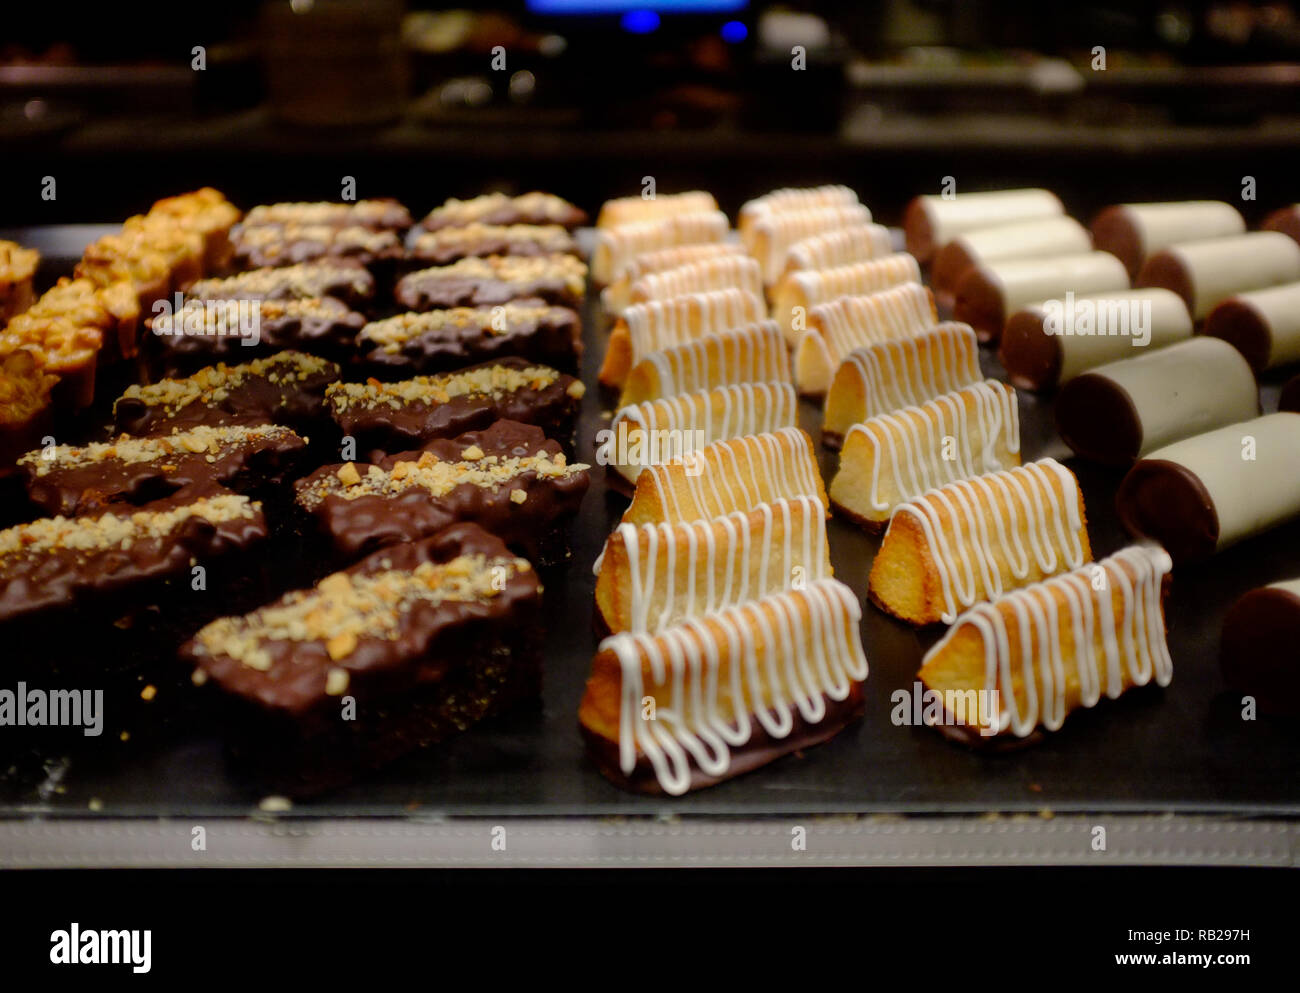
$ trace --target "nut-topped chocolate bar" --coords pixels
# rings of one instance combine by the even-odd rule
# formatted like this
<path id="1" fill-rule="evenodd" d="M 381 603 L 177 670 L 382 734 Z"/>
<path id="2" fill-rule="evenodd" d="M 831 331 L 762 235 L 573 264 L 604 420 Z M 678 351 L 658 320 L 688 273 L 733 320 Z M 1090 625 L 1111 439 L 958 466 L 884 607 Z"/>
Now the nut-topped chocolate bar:
<path id="1" fill-rule="evenodd" d="M 449 227 L 462 227 L 474 223 L 498 225 L 542 225 L 555 224 L 571 230 L 587 223 L 588 215 L 571 203 L 555 195 L 536 191 L 517 196 L 495 193 L 483 195 L 466 200 L 451 198 L 428 214 L 420 224 L 425 230 L 434 231 Z"/>
<path id="2" fill-rule="evenodd" d="M 466 257 L 485 257 L 495 255 L 530 256 L 557 254 L 579 255 L 577 243 L 565 228 L 556 224 L 518 224 L 500 225 L 475 222 L 461 227 L 446 227 L 417 234 L 410 243 L 410 253 L 413 258 L 435 265 L 446 265 Z"/>
<path id="3" fill-rule="evenodd" d="M 468 306 L 489 306 L 527 299 L 574 307 L 580 305 L 585 295 L 587 266 L 573 255 L 553 254 L 534 256 L 512 256 L 468 257 L 446 266 L 437 266 L 409 273 L 398 281 L 395 292 L 396 302 L 410 310 L 422 310 Z"/>
<path id="4" fill-rule="evenodd" d="M 580 316 L 573 309 L 536 304 L 511 303 L 494 307 L 464 307 L 408 313 L 366 324 L 356 339 L 365 363 L 373 373 L 424 374 L 442 372 L 504 356 L 516 356 L 576 373 L 582 349 Z"/>
<path id="5" fill-rule="evenodd" d="M 286 223 L 256 226 L 242 225 L 232 235 L 233 258 L 236 266 L 242 268 L 285 266 L 327 259 L 347 259 L 368 268 L 382 261 L 391 261 L 405 257 L 405 249 L 399 236 L 391 229 L 374 229 L 358 225 L 338 226 L 327 224 Z"/>
<path id="6" fill-rule="evenodd" d="M 585 386 L 581 381 L 549 367 L 533 364 L 522 358 L 505 358 L 448 373 L 388 383 L 371 380 L 364 383 L 339 383 L 326 388 L 325 399 L 331 416 L 343 434 L 356 438 L 360 452 L 377 451 L 389 453 L 418 446 L 431 439 L 451 437 L 469 430 L 485 428 L 501 418 L 536 425 L 549 437 L 562 441 L 571 439 Z"/>
<path id="7" fill-rule="evenodd" d="M 362 266 L 346 261 L 318 261 L 277 268 L 258 268 L 227 277 L 199 280 L 189 285 L 185 293 L 188 298 L 203 300 L 231 299 L 256 300 L 284 300 L 334 297 L 354 306 L 365 304 L 375 295 L 375 278 Z"/>
<path id="8" fill-rule="evenodd" d="M 429 442 L 421 450 L 392 455 L 377 464 L 351 462 L 324 466 L 295 484 L 297 503 L 329 537 L 337 557 L 347 561 L 389 544 L 420 540 L 457 521 L 473 521 L 501 538 L 511 547 L 544 565 L 567 558 L 567 529 L 589 487 L 589 465 L 569 462 L 557 442 L 547 439 L 539 427 L 503 420 L 482 431 Z"/>

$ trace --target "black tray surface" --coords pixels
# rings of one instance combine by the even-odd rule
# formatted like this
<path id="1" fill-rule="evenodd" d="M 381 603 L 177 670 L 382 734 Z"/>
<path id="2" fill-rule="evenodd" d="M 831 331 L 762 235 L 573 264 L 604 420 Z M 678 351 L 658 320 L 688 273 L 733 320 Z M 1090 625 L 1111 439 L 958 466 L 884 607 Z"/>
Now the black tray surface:
<path id="1" fill-rule="evenodd" d="M 1241 700 L 1226 689 L 1218 667 L 1219 631 L 1227 608 L 1247 589 L 1300 573 L 1300 521 L 1247 542 L 1203 564 L 1176 568 L 1166 614 L 1175 675 L 1170 687 L 1137 690 L 1070 716 L 1063 728 L 1032 747 L 1000 754 L 977 754 L 950 743 L 933 730 L 891 724 L 891 693 L 911 687 L 922 657 L 943 629 L 914 630 L 866 603 L 861 630 L 870 664 L 865 717 L 828 743 L 712 788 L 679 798 L 633 796 L 604 781 L 584 755 L 575 717 L 594 649 L 592 563 L 627 502 L 607 487 L 599 466 L 574 531 L 572 564 L 547 583 L 548 636 L 545 687 L 541 704 L 480 726 L 342 789 L 294 805 L 292 814 L 320 817 L 711 814 L 749 817 L 818 812 L 965 814 L 992 811 L 1067 811 L 1289 815 L 1300 813 L 1300 725 L 1264 718 L 1243 721 Z M 104 735 L 72 741 L 0 727 L 0 816 L 95 817 L 243 816 L 257 810 L 261 795 L 226 760 L 219 717 L 168 688 L 180 672 L 141 676 L 164 690 L 144 706 L 134 685 L 117 685 L 107 697 Z M 1023 458 L 1060 457 L 1078 474 L 1084 490 L 1094 554 L 1099 559 L 1128 543 L 1112 507 L 1119 474 L 1072 459 L 1052 428 L 1051 401 L 1021 392 Z M 586 314 L 584 377 L 587 385 L 578 450 L 588 462 L 614 401 L 594 384 L 606 332 L 594 298 Z M 863 595 L 878 540 L 836 518 L 829 524 L 835 574 Z M 19 240 L 79 255 L 79 228 L 12 232 Z M 800 414 L 804 428 L 817 437 L 820 411 L 805 401 Z M 1276 409 L 1279 377 L 1269 377 L 1263 391 L 1265 411 Z M 1002 373 L 987 348 L 981 359 L 989 376 Z M 835 453 L 821 453 L 827 481 L 836 467 Z"/>

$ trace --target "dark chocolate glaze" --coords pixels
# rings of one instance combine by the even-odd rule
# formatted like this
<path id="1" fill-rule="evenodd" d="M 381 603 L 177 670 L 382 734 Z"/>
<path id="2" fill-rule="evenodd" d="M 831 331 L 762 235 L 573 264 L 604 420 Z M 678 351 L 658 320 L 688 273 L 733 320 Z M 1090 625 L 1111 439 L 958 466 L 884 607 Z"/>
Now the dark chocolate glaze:
<path id="1" fill-rule="evenodd" d="M 903 221 L 906 249 L 923 265 L 928 263 L 940 246 L 935 246 L 932 225 L 925 207 L 925 202 L 920 196 L 910 201 L 905 209 Z"/>
<path id="2" fill-rule="evenodd" d="M 535 570 L 511 570 L 503 588 L 492 598 L 473 601 L 416 602 L 399 615 L 396 637 L 359 636 L 355 650 L 339 661 L 331 658 L 325 640 L 264 641 L 272 661 L 269 670 L 255 669 L 226 654 L 208 655 L 194 639 L 180 647 L 180 660 L 205 672 L 217 687 L 256 706 L 260 710 L 286 716 L 307 731 L 314 722 L 338 722 L 339 698 L 325 694 L 328 671 L 343 667 L 350 677 L 346 692 L 362 707 L 443 684 L 459 669 L 476 663 L 473 653 L 447 650 L 451 646 L 468 646 L 480 639 L 489 643 L 500 629 L 531 629 L 538 619 L 541 586 Z M 412 571 L 423 563 L 445 563 L 463 555 L 481 555 L 490 560 L 511 557 L 501 540 L 473 524 L 460 522 L 416 541 L 387 547 L 344 570 L 350 575 L 366 576 L 389 571 Z M 283 598 L 268 606 L 282 605 Z"/>
<path id="3" fill-rule="evenodd" d="M 1108 252 L 1117 257 L 1124 265 L 1131 279 L 1137 275 L 1143 263 L 1143 240 L 1141 232 L 1133 221 L 1133 215 L 1122 205 L 1114 205 L 1103 210 L 1094 220 L 1091 229 L 1094 249 Z"/>
<path id="4" fill-rule="evenodd" d="M 1300 413 L 1300 374 L 1291 379 L 1282 387 L 1279 400 L 1279 411 L 1295 412 Z"/>
<path id="5" fill-rule="evenodd" d="M 256 299 L 279 300 L 330 297 L 338 299 L 352 306 L 362 306 L 375 297 L 375 279 L 368 270 L 353 261 L 340 259 L 310 263 L 307 274 L 290 275 L 288 269 L 258 269 L 221 279 L 201 280 L 191 285 L 185 293 L 188 299 Z"/>
<path id="6" fill-rule="evenodd" d="M 1239 350 L 1257 374 L 1267 367 L 1272 347 L 1272 330 L 1258 310 L 1240 298 L 1230 297 L 1214 307 L 1206 317 L 1203 334 L 1227 341 Z"/>
<path id="7" fill-rule="evenodd" d="M 326 387 L 339 379 L 340 371 L 337 365 L 329 363 L 320 371 L 301 379 L 273 382 L 265 376 L 248 375 L 221 398 L 202 396 L 178 408 L 157 404 L 148 404 L 137 398 L 124 396 L 117 401 L 114 414 L 116 432 L 139 436 L 165 434 L 201 425 L 217 426 L 231 424 L 282 423 L 297 428 L 307 427 L 320 420 Z"/>
<path id="8" fill-rule="evenodd" d="M 150 339 L 159 364 L 166 374 L 187 373 L 217 362 L 237 364 L 287 349 L 342 360 L 353 354 L 355 338 L 366 322 L 366 318 L 339 300 L 327 297 L 320 300 L 321 312 L 307 315 L 264 310 L 258 322 L 259 338 L 255 345 L 245 344 L 245 340 L 235 335 L 151 334 Z"/>
<path id="9" fill-rule="evenodd" d="M 563 238 L 545 241 L 516 237 L 512 238 L 505 234 L 480 238 L 476 240 L 459 240 L 455 243 L 437 243 L 431 238 L 417 238 L 411 243 L 410 257 L 428 265 L 447 265 L 466 257 L 485 257 L 493 255 L 535 256 L 546 254 L 568 254 L 576 256 L 580 254 L 576 242 L 566 233 Z"/>
<path id="10" fill-rule="evenodd" d="M 381 261 L 394 261 L 405 257 L 405 250 L 400 238 L 391 230 L 373 231 L 373 244 L 365 246 L 339 238 L 339 234 L 347 230 L 346 226 L 328 226 L 314 225 L 310 227 L 329 231 L 333 236 L 328 238 L 310 237 L 279 224 L 251 228 L 239 227 L 232 234 L 233 262 L 238 269 L 285 266 L 328 259 L 354 262 L 367 268 Z M 244 233 L 255 231 L 262 233 L 271 229 L 279 231 L 284 237 L 269 241 L 253 240 Z"/>
<path id="11" fill-rule="evenodd" d="M 1296 650 L 1300 642 L 1300 597 L 1286 590 L 1266 587 L 1249 591 L 1231 607 L 1224 620 L 1220 658 L 1225 681 L 1237 692 L 1255 697 L 1261 712 L 1289 716 L 1300 714 L 1300 653 Z"/>
<path id="12" fill-rule="evenodd" d="M 222 487 L 243 494 L 280 484 L 299 467 L 307 443 L 288 428 L 272 435 L 254 436 L 224 445 L 215 453 L 178 451 L 148 462 L 130 462 L 117 458 L 66 467 L 54 467 L 38 475 L 38 465 L 26 463 L 21 467 L 29 499 L 49 515 L 83 515 L 102 511 L 117 503 L 140 504 L 191 486 Z"/>
<path id="13" fill-rule="evenodd" d="M 1196 314 L 1196 293 L 1192 273 L 1175 252 L 1168 248 L 1153 254 L 1145 260 L 1134 282 L 1134 288 L 1145 288 L 1154 287 L 1168 289 L 1182 298 L 1191 314 Z"/>
<path id="14" fill-rule="evenodd" d="M 363 355 L 363 362 L 380 378 L 397 378 L 457 370 L 469 365 L 512 356 L 569 371 L 577 371 L 582 352 L 580 319 L 577 311 L 562 307 L 548 307 L 540 317 L 508 320 L 504 332 L 493 329 L 489 321 L 460 327 L 450 326 L 406 339 L 395 352 L 361 338 L 357 343 L 362 349 L 371 346 Z"/>
<path id="15" fill-rule="evenodd" d="M 936 293 L 951 298 L 958 283 L 967 270 L 978 264 L 979 260 L 971 255 L 959 240 L 953 240 L 939 250 L 933 260 L 930 272 L 930 284 Z"/>
<path id="16" fill-rule="evenodd" d="M 466 306 L 493 306 L 513 302 L 536 301 L 577 308 L 582 303 L 582 294 L 573 290 L 568 279 L 562 276 L 549 276 L 528 280 L 506 280 L 494 278 L 475 278 L 453 275 L 442 275 L 435 270 L 416 270 L 399 279 L 395 288 L 395 299 L 404 309 L 418 311 Z"/>
<path id="17" fill-rule="evenodd" d="M 1011 315 L 1006 324 L 1000 344 L 999 356 L 1012 384 L 1020 388 L 1036 391 L 1048 390 L 1056 386 L 1060 378 L 1062 359 L 1060 344 L 1056 336 L 1045 331 L 1045 317 L 1038 311 L 1026 309 Z"/>
<path id="18" fill-rule="evenodd" d="M 137 539 L 128 549 L 82 550 L 54 548 L 35 555 L 17 555 L 0 558 L 0 622 L 30 617 L 38 612 L 74 607 L 83 602 L 94 605 L 102 598 L 114 598 L 145 585 L 164 580 L 188 579 L 191 563 L 249 550 L 266 539 L 269 533 L 265 517 L 258 509 L 252 517 L 217 523 L 198 518 L 184 520 L 168 534 Z M 197 486 L 140 507 L 127 507 L 121 513 L 166 512 L 203 497 L 223 493 L 219 488 Z"/>
<path id="19" fill-rule="evenodd" d="M 756 719 L 751 719 L 752 736 L 744 746 L 731 749 L 731 765 L 723 776 L 705 774 L 691 759 L 690 791 L 708 787 L 758 768 L 788 754 L 826 742 L 864 714 L 865 704 L 861 684 L 854 683 L 845 701 L 836 701 L 824 695 L 825 717 L 817 724 L 808 724 L 797 708 L 792 709 L 793 727 L 788 736 L 774 740 Z M 603 737 L 580 725 L 588 753 L 601 773 L 612 782 L 625 789 L 644 794 L 662 794 L 663 790 L 648 759 L 639 755 L 630 775 L 623 772 L 620 764 L 618 742 Z"/>
<path id="20" fill-rule="evenodd" d="M 985 272 L 981 266 L 969 268 L 958 281 L 954 294 L 953 314 L 955 320 L 971 324 L 981 342 L 995 342 L 1001 335 L 1007 316 L 1002 291 L 997 282 Z"/>
<path id="21" fill-rule="evenodd" d="M 568 439 L 572 436 L 581 401 L 568 392 L 575 382 L 573 377 L 561 374 L 552 384 L 539 390 L 529 388 L 505 393 L 500 396 L 462 394 L 442 403 L 419 401 L 393 407 L 384 402 L 370 408 L 352 401 L 343 409 L 332 403 L 332 416 L 343 434 L 356 437 L 360 451 L 396 451 L 416 447 L 433 438 L 450 438 L 467 431 L 485 428 L 502 419 L 538 425 L 549 438 Z M 529 368 L 533 364 L 522 358 L 513 357 L 473 366 L 502 365 L 519 369 Z"/>
<path id="22" fill-rule="evenodd" d="M 529 469 L 493 489 L 466 482 L 435 498 L 423 487 L 412 486 L 393 494 L 365 494 L 349 499 L 331 492 L 309 507 L 303 502 L 302 493 L 317 482 L 338 474 L 343 465 L 323 466 L 295 484 L 300 505 L 332 543 L 334 554 L 343 560 L 351 560 L 385 546 L 422 539 L 460 521 L 472 521 L 504 540 L 511 548 L 533 559 L 550 559 L 549 541 L 573 519 L 590 484 L 588 470 L 557 478 L 546 478 Z M 546 439 L 539 427 L 500 420 L 485 431 L 468 432 L 454 439 L 438 439 L 423 447 L 442 461 L 463 461 L 462 451 L 476 444 L 486 455 L 510 457 L 562 452 L 559 443 Z M 419 451 L 385 459 L 386 466 L 418 459 Z M 511 501 L 512 490 L 523 490 L 527 496 L 522 504 Z M 356 469 L 364 478 L 370 466 L 357 462 Z"/>
<path id="23" fill-rule="evenodd" d="M 1219 534 L 1217 511 L 1207 490 L 1197 476 L 1181 464 L 1161 459 L 1144 459 L 1138 461 L 1121 482 L 1116 499 L 1116 508 L 1122 524 L 1132 536 L 1152 538 L 1161 544 L 1176 562 L 1193 561 L 1210 557 L 1215 551 Z"/>
<path id="24" fill-rule="evenodd" d="M 586 224 L 588 220 L 587 213 L 570 203 L 558 218 L 545 212 L 525 210 L 516 198 L 498 208 L 469 222 L 453 216 L 437 216 L 432 212 L 424 218 L 419 226 L 425 230 L 434 231 L 449 227 L 459 227 L 471 223 L 506 226 L 519 224 L 538 225 L 557 224 L 571 231 Z"/>
<path id="25" fill-rule="evenodd" d="M 1129 466 L 1138 456 L 1142 448 L 1144 432 L 1139 414 L 1128 392 L 1110 378 L 1093 373 L 1085 373 L 1076 377 L 1062 387 L 1055 404 L 1055 415 L 1058 432 L 1067 445 L 1078 455 L 1093 461 L 1116 466 Z"/>
<path id="26" fill-rule="evenodd" d="M 1300 244 L 1300 203 L 1275 210 L 1267 216 L 1262 226 L 1263 230 L 1277 231 L 1286 234 Z"/>

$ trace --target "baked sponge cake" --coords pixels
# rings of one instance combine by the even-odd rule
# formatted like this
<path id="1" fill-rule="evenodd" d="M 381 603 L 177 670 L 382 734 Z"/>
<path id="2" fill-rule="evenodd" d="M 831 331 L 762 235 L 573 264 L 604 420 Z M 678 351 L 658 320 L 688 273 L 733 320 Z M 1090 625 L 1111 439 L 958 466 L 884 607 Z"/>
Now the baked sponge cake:
<path id="1" fill-rule="evenodd" d="M 797 339 L 793 324 L 798 314 L 806 315 L 811 308 L 843 296 L 866 295 L 908 283 L 921 284 L 921 273 L 915 258 L 905 253 L 897 253 L 878 258 L 858 261 L 823 269 L 794 271 L 783 276 L 772 291 L 772 315 L 785 330 L 793 344 Z"/>
<path id="2" fill-rule="evenodd" d="M 761 297 L 737 287 L 645 302 L 628 306 L 610 333 L 602 366 L 598 375 L 600 382 L 609 387 L 621 387 L 632 367 L 649 353 L 686 343 L 707 334 L 732 330 L 762 320 L 766 317 L 765 305 Z"/>
<path id="3" fill-rule="evenodd" d="M 936 314 L 932 295 L 928 289 L 916 283 L 909 283 L 876 293 L 859 296 L 846 296 L 812 308 L 807 314 L 807 327 L 799 335 L 794 358 L 795 378 L 801 395 L 822 396 L 827 392 L 836 369 L 853 350 L 884 341 L 911 338 L 935 327 Z"/>
<path id="4" fill-rule="evenodd" d="M 619 785 L 634 790 L 678 795 L 749 771 L 791 751 L 824 742 L 861 715 L 868 666 L 859 635 L 860 603 L 850 588 L 834 580 L 821 580 L 802 590 L 793 590 L 690 619 L 655 635 L 622 633 L 601 642 L 578 715 L 589 753 L 602 773 Z"/>
<path id="5" fill-rule="evenodd" d="M 620 407 L 646 402 L 682 393 L 748 382 L 792 382 L 788 352 L 775 321 L 760 321 L 731 331 L 709 334 L 690 342 L 650 353 L 634 366 L 625 380 L 619 402 Z"/>
<path id="6" fill-rule="evenodd" d="M 622 523 L 687 522 L 751 509 L 764 503 L 804 496 L 814 496 L 829 514 L 829 503 L 810 436 L 794 426 L 777 431 L 726 440 L 705 446 L 688 458 L 646 468 L 637 479 L 632 502 L 623 514 Z"/>
<path id="7" fill-rule="evenodd" d="M 599 433 L 601 444 L 597 453 L 597 461 L 612 468 L 628 482 L 633 484 L 644 467 L 690 456 L 699 449 L 715 441 L 768 432 L 795 425 L 797 417 L 797 399 L 791 386 L 783 383 L 746 383 L 683 394 L 623 408 L 615 415 L 610 428 Z"/>
<path id="8" fill-rule="evenodd" d="M 1051 458 L 1010 469 L 961 480 L 930 491 L 896 508 L 869 576 L 869 597 L 888 613 L 913 624 L 952 623 L 961 611 L 974 604 L 1078 567 L 1091 560 L 1083 498 L 1074 474 Z"/>
<path id="9" fill-rule="evenodd" d="M 601 303 L 606 312 L 615 317 L 620 316 L 625 308 L 632 303 L 632 285 L 646 277 L 696 263 L 726 258 L 746 258 L 743 246 L 728 242 L 707 242 L 698 244 L 677 246 L 645 252 L 637 255 L 624 265 L 619 276 L 601 291 Z"/>
<path id="10" fill-rule="evenodd" d="M 980 382 L 984 378 L 979 365 L 978 340 L 971 326 L 957 322 L 945 322 L 914 337 L 884 341 L 856 349 L 849 353 L 836 371 L 826 397 L 823 415 L 823 444 L 838 449 L 851 425 L 900 408 L 918 405 L 943 394 Z"/>
<path id="11" fill-rule="evenodd" d="M 832 576 L 824 506 L 812 495 L 760 504 L 750 511 L 735 511 L 724 516 L 687 522 L 619 525 L 608 540 L 597 566 L 596 604 L 607 630 L 657 633 L 694 615 L 715 611 L 776 592 L 799 587 Z"/>
<path id="12" fill-rule="evenodd" d="M 848 429 L 838 472 L 830 485 L 832 506 L 850 519 L 873 531 L 883 528 L 898 505 L 942 484 L 1020 465 L 1020 443 L 1016 390 L 993 379 L 943 395 L 923 404 L 879 415 Z"/>
<path id="13" fill-rule="evenodd" d="M 1055 732 L 1074 709 L 1094 707 L 1103 696 L 1114 699 L 1130 688 L 1154 682 L 1165 687 L 1172 678 L 1172 662 L 1166 640 L 1163 600 L 1173 561 L 1157 544 L 1145 543 L 1123 549 L 1114 556 L 1008 594 L 991 603 L 979 603 L 960 617 L 944 638 L 928 651 L 919 673 L 922 684 L 944 701 L 944 733 L 970 744 L 1027 738 L 1039 728 Z"/>

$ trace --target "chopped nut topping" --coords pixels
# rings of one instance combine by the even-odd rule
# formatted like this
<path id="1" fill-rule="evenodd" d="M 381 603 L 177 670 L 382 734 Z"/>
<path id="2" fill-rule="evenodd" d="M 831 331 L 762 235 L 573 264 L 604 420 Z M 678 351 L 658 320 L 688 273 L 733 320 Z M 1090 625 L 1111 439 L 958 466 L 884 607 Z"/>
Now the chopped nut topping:
<path id="1" fill-rule="evenodd" d="M 521 489 L 513 489 L 510 494 L 510 499 L 512 503 L 519 504 L 523 504 L 527 499 L 527 492 Z"/>
<path id="2" fill-rule="evenodd" d="M 406 404 L 423 403 L 445 403 L 454 397 L 470 395 L 498 398 L 506 394 L 528 389 L 540 391 L 555 383 L 560 377 L 559 371 L 543 366 L 534 366 L 521 369 L 505 365 L 494 364 L 471 370 L 433 376 L 423 376 L 393 383 L 381 383 L 375 380 L 364 383 L 334 383 L 326 389 L 326 401 L 339 413 L 354 405 L 373 409 L 384 406 L 397 409 Z"/>
<path id="3" fill-rule="evenodd" d="M 332 696 L 341 696 L 349 686 L 350 678 L 348 671 L 341 668 L 333 668 L 327 673 L 325 689 L 326 694 Z M 330 651 L 331 657 L 337 660 L 350 652 L 345 652 L 337 656 L 331 648 Z M 351 636 L 354 644 L 355 644 L 355 637 Z M 332 639 L 331 644 L 336 640 Z"/>
<path id="4" fill-rule="evenodd" d="M 276 297 L 316 298 L 330 295 L 339 288 L 346 288 L 359 295 L 368 295 L 373 289 L 373 279 L 365 269 L 358 266 L 326 262 L 313 262 L 283 267 L 264 267 L 224 278 L 199 280 L 190 285 L 186 296 L 201 299 L 228 299 Z"/>
<path id="5" fill-rule="evenodd" d="M 408 277 L 415 281 L 423 279 L 464 279 L 497 280 L 514 283 L 528 283 L 545 279 L 563 279 L 581 293 L 585 285 L 587 266 L 575 256 L 563 254 L 536 256 L 505 256 L 467 257 L 445 266 L 437 266 L 419 270 Z"/>
<path id="6" fill-rule="evenodd" d="M 231 391 L 248 380 L 260 378 L 273 383 L 291 383 L 304 380 L 332 368 L 333 363 L 319 357 L 292 351 L 283 351 L 272 356 L 233 366 L 222 363 L 202 369 L 189 377 L 163 380 L 147 386 L 132 385 L 118 399 L 132 398 L 150 406 L 160 406 L 170 411 L 175 411 L 193 402 L 217 403 L 225 399 Z"/>
<path id="7" fill-rule="evenodd" d="M 464 460 L 471 461 L 475 461 L 483 458 L 485 453 L 478 445 L 471 445 L 463 450 L 461 455 Z"/>
<path id="8" fill-rule="evenodd" d="M 345 464 L 338 470 L 337 475 L 340 481 L 345 485 L 350 486 L 359 484 L 362 480 L 354 463 L 350 462 Z"/>
<path id="9" fill-rule="evenodd" d="M 226 449 L 235 448 L 261 438 L 292 438 L 295 434 L 288 428 L 276 425 L 201 427 L 175 432 L 171 435 L 155 438 L 133 438 L 125 434 L 110 443 L 94 443 L 81 447 L 64 445 L 48 450 L 41 449 L 27 453 L 18 460 L 18 464 L 35 466 L 36 476 L 43 476 L 54 470 L 113 461 L 134 464 L 162 460 L 179 453 L 201 454 L 209 451 L 208 461 L 215 461 L 215 455 Z M 175 464 L 164 463 L 161 468 L 174 471 Z"/>
<path id="10" fill-rule="evenodd" d="M 466 200 L 451 198 L 427 215 L 430 221 L 450 221 L 459 225 L 471 223 L 503 209 L 516 209 L 525 216 L 563 219 L 574 209 L 570 203 L 556 195 L 540 192 L 531 192 L 514 198 L 502 193 L 485 194 Z"/>
<path id="11" fill-rule="evenodd" d="M 553 307 L 505 304 L 499 307 L 459 307 L 407 313 L 366 324 L 358 335 L 361 342 L 370 341 L 382 346 L 386 352 L 395 353 L 408 341 L 425 335 L 457 330 L 469 330 L 501 334 L 498 317 L 503 317 L 507 328 L 534 321 L 540 321 Z"/>

